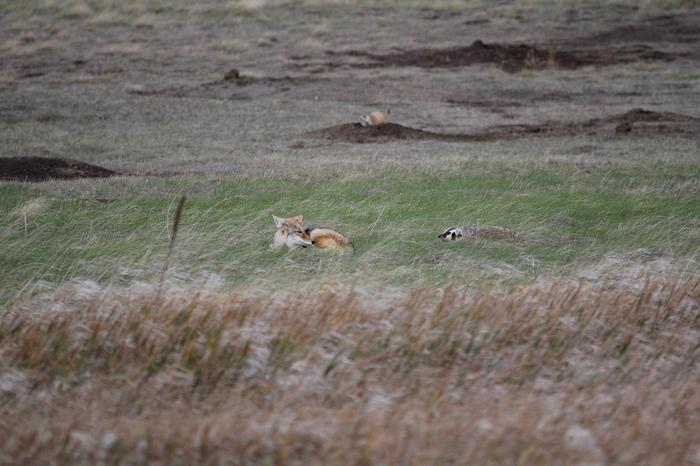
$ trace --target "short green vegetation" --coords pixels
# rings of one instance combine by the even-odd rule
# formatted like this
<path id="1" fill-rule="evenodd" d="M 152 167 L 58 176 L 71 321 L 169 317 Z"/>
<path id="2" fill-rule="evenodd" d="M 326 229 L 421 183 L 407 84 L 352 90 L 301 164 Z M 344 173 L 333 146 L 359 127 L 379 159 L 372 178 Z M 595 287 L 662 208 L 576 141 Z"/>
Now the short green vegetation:
<path id="1" fill-rule="evenodd" d="M 583 176 L 563 170 L 535 170 L 506 175 L 434 176 L 417 174 L 402 177 L 384 173 L 341 181 L 309 182 L 271 178 L 255 180 L 218 182 L 212 195 L 192 194 L 186 204 L 172 263 L 174 279 L 196 283 L 216 274 L 227 286 L 268 285 L 295 286 L 329 280 L 366 285 L 378 281 L 391 286 L 438 285 L 476 280 L 524 281 L 539 275 L 571 272 L 596 263 L 611 254 L 643 261 L 658 257 L 690 260 L 697 257 L 700 244 L 697 225 L 700 220 L 700 198 L 695 195 L 674 195 L 630 189 L 635 186 L 653 187 L 671 180 L 680 183 L 700 175 L 689 168 L 661 177 L 653 175 L 629 178 L 623 173 L 595 173 Z M 91 278 L 101 282 L 124 284 L 134 279 L 153 279 L 163 266 L 177 194 L 202 180 L 182 179 L 178 182 L 155 180 L 167 194 L 143 197 L 136 193 L 117 198 L 49 198 L 50 185 L 3 183 L 0 204 L 2 212 L 0 253 L 3 302 L 29 283 L 58 283 L 70 279 Z M 347 255 L 310 250 L 271 250 L 268 246 L 275 229 L 270 215 L 291 215 L 304 214 L 305 224 L 335 227 L 353 240 L 356 251 Z M 436 239 L 443 228 L 458 225 L 495 225 L 511 228 L 523 236 L 519 241 L 468 238 L 452 243 Z M 94 181 L 110 186 L 115 192 L 124 180 Z"/>

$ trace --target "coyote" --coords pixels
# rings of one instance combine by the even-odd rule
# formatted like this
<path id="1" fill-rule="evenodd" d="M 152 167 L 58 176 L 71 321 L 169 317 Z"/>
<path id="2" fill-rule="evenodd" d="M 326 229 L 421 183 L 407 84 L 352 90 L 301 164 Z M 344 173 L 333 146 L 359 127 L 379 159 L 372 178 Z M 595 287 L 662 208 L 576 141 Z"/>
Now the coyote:
<path id="1" fill-rule="evenodd" d="M 285 245 L 291 249 L 300 248 L 305 248 L 313 245 L 309 236 L 300 225 L 301 221 L 303 220 L 303 216 L 299 215 L 294 217 L 286 218 L 282 218 L 272 215 L 273 219 L 277 228 L 273 238 L 273 243 L 269 246 L 273 248 L 278 248 Z"/>
<path id="2" fill-rule="evenodd" d="M 304 216 L 300 215 L 288 218 L 281 218 L 273 215 L 273 219 L 277 228 L 271 247 L 277 248 L 286 245 L 291 248 L 295 248 L 313 246 L 320 249 L 344 249 L 349 250 L 353 249 L 352 243 L 340 233 L 330 228 L 312 227 L 303 229 L 301 225 Z"/>
<path id="3" fill-rule="evenodd" d="M 438 236 L 441 239 L 449 241 L 454 241 L 466 236 L 467 237 L 485 237 L 495 239 L 500 239 L 517 240 L 521 238 L 519 234 L 510 229 L 496 226 L 478 226 L 474 227 L 453 227 L 446 229 L 443 233 Z"/>
<path id="4" fill-rule="evenodd" d="M 379 126 L 387 123 L 388 119 L 388 115 L 391 114 L 389 108 L 386 113 L 386 114 L 377 110 L 365 115 L 362 115 L 360 119 L 360 123 L 363 127 L 372 126 Z"/>
<path id="5" fill-rule="evenodd" d="M 354 249 L 352 243 L 340 233 L 332 229 L 323 227 L 308 227 L 305 231 L 310 238 L 314 246 L 321 249 L 341 249 L 350 250 Z"/>

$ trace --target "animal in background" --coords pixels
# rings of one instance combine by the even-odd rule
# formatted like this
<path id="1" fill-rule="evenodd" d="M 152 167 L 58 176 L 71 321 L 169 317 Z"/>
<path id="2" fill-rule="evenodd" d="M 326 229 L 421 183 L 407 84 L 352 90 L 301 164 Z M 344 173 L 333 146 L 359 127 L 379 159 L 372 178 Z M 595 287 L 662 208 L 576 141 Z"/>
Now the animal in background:
<path id="1" fill-rule="evenodd" d="M 386 113 L 378 111 L 374 111 L 368 114 L 362 115 L 360 118 L 360 123 L 363 127 L 372 126 L 379 126 L 384 124 L 388 122 L 388 117 L 390 113 L 389 108 Z"/>

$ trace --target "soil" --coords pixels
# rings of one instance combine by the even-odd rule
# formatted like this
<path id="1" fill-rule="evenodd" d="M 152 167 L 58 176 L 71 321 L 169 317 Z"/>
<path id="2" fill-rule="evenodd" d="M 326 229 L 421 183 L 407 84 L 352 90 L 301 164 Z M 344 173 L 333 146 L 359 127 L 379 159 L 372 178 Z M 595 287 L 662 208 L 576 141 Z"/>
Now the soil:
<path id="1" fill-rule="evenodd" d="M 590 36 L 573 38 L 555 38 L 548 41 L 523 43 L 501 43 L 476 40 L 469 45 L 440 48 L 398 49 L 385 53 L 359 49 L 339 51 L 331 49 L 321 55 L 305 54 L 289 54 L 281 63 L 285 63 L 272 73 L 257 70 L 254 75 L 237 68 L 229 68 L 221 74 L 222 78 L 214 81 L 132 89 L 131 94 L 176 97 L 233 100 L 249 100 L 284 93 L 287 98 L 307 98 L 311 95 L 330 94 L 340 100 L 348 84 L 324 73 L 341 69 L 375 69 L 388 67 L 455 68 L 482 64 L 496 66 L 510 73 L 516 73 L 525 69 L 536 70 L 564 69 L 573 70 L 588 67 L 601 67 L 642 62 L 669 62 L 699 54 L 678 45 L 700 41 L 700 28 L 692 24 L 684 24 L 681 19 L 670 16 L 662 16 L 631 24 L 625 24 Z M 349 100 L 362 98 L 358 90 L 353 88 Z M 72 67 L 85 68 L 83 61 Z M 494 111 L 509 116 L 506 111 Z M 401 100 L 408 96 L 395 96 Z"/>
<path id="2" fill-rule="evenodd" d="M 520 102 L 512 100 L 491 100 L 469 99 L 446 99 L 446 103 L 455 106 L 476 108 L 482 111 L 499 115 L 504 118 L 509 119 L 516 118 L 512 113 L 514 109 L 523 107 L 525 105 Z"/>
<path id="3" fill-rule="evenodd" d="M 391 122 L 378 126 L 363 127 L 360 123 L 348 123 L 330 127 L 308 133 L 308 136 L 321 138 L 344 142 L 365 143 L 374 143 L 389 142 L 399 140 L 444 140 L 451 137 L 460 137 L 466 135 L 452 135 L 436 133 L 412 128 Z"/>
<path id="4" fill-rule="evenodd" d="M 338 142 L 367 143 L 382 143 L 403 140 L 411 141 L 420 140 L 429 140 L 457 142 L 493 141 L 503 139 L 514 139 L 528 137 L 572 136 L 586 134 L 625 133 L 648 134 L 663 133 L 698 134 L 700 130 L 700 118 L 668 112 L 658 112 L 641 109 L 634 109 L 625 113 L 605 118 L 597 118 L 581 122 L 565 123 L 552 122 L 535 125 L 502 125 L 489 127 L 478 133 L 438 133 L 409 127 L 394 123 L 387 123 L 380 126 L 364 127 L 358 123 L 350 123 L 338 125 L 307 133 L 309 137 L 326 139 Z"/>
<path id="5" fill-rule="evenodd" d="M 372 48 L 364 46 L 347 50 L 347 44 L 328 43 L 328 49 L 288 53 L 278 44 L 261 52 L 271 64 L 266 68 L 243 61 L 233 60 L 216 72 L 221 79 L 197 82 L 191 73 L 179 79 L 132 87 L 131 94 L 158 96 L 230 100 L 251 100 L 276 95 L 287 100 L 329 98 L 338 101 L 413 101 L 417 95 L 426 100 L 443 100 L 453 97 L 428 86 L 422 86 L 419 80 L 398 86 L 389 80 L 381 85 L 355 77 L 354 69 L 366 69 L 370 77 L 373 69 L 413 67 L 431 69 L 459 68 L 475 65 L 492 65 L 513 74 L 523 70 L 569 70 L 644 62 L 667 63 L 700 57 L 700 48 L 689 46 L 700 41 L 700 29 L 695 22 L 677 15 L 663 16 L 630 22 L 617 21 L 609 27 L 588 35 L 576 34 L 572 36 L 562 32 L 549 39 L 534 39 L 521 42 L 495 42 L 489 34 L 490 27 L 472 36 L 485 38 L 441 48 Z M 89 63 L 80 60 L 71 62 L 71 70 L 113 69 L 117 63 Z M 448 21 L 450 15 L 444 16 L 438 12 L 427 12 L 429 22 Z M 502 108 L 492 110 L 507 119 L 514 118 L 511 112 Z M 488 19 L 477 19 L 465 22 L 471 26 L 489 24 Z M 21 72 L 43 72 L 49 69 L 24 68 Z"/>
<path id="6" fill-rule="evenodd" d="M 700 29 L 697 25 L 691 24 L 687 25 L 682 23 L 678 18 L 670 15 L 664 15 L 645 20 L 640 23 L 623 25 L 602 33 L 596 34 L 585 40 L 592 43 L 635 42 L 642 42 L 657 43 L 662 41 L 666 42 L 685 43 L 692 43 L 697 41 L 700 34 Z"/>
<path id="7" fill-rule="evenodd" d="M 315 78 L 284 76 L 279 77 L 255 76 L 249 76 L 241 73 L 234 68 L 224 74 L 223 79 L 192 85 L 186 85 L 156 89 L 141 89 L 131 90 L 130 93 L 140 95 L 150 95 L 172 97 L 199 98 L 230 100 L 238 100 L 253 99 L 270 95 L 280 92 L 284 92 L 301 85 L 316 82 Z"/>
<path id="8" fill-rule="evenodd" d="M 424 68 L 451 68 L 482 64 L 493 64 L 509 72 L 517 72 L 523 69 L 577 69 L 589 66 L 599 67 L 647 61 L 661 61 L 670 62 L 682 57 L 697 56 L 699 52 L 681 52 L 669 45 L 694 43 L 700 39 L 700 28 L 695 24 L 685 24 L 682 19 L 668 14 L 639 22 L 623 25 L 586 37 L 553 39 L 544 43 L 487 43 L 478 39 L 470 45 L 441 48 L 426 48 L 402 50 L 379 54 L 364 50 L 326 51 L 329 60 L 322 64 L 301 63 L 308 57 L 289 57 L 298 62 L 296 68 L 315 67 L 316 71 L 330 70 L 341 67 L 358 68 L 402 67 L 410 66 Z M 366 60 L 358 62 L 357 58 Z"/>
<path id="9" fill-rule="evenodd" d="M 697 64 L 700 59 L 700 22 L 697 15 L 673 10 L 656 18 L 637 13 L 637 6 L 610 5 L 560 10 L 566 16 L 534 14 L 538 10 L 496 1 L 497 5 L 451 9 L 347 7 L 358 15 L 358 23 L 346 21 L 346 10 L 299 7 L 293 14 L 278 8 L 252 13 L 246 22 L 228 14 L 216 21 L 203 15 L 184 29 L 179 24 L 184 17 L 174 10 L 153 16 L 153 27 L 142 27 L 126 15 L 107 28 L 84 28 L 83 20 L 63 18 L 51 29 L 32 28 L 15 14 L 0 18 L 0 44 L 6 49 L 0 71 L 0 120 L 7 154 L 46 154 L 32 149 L 39 133 L 55 157 L 74 158 L 77 150 L 68 135 L 88 131 L 91 139 L 114 133 L 104 144 L 113 153 L 133 153 L 134 172 L 153 177 L 220 169 L 225 159 L 227 174 L 236 166 L 257 167 L 258 162 L 244 154 L 283 145 L 292 150 L 322 149 L 337 142 L 380 143 L 395 141 L 469 142 L 600 134 L 630 138 L 668 134 L 696 138 L 700 131 L 697 118 L 682 115 L 700 115 L 693 106 L 698 88 Z M 115 175 L 111 171 L 66 160 L 36 159 L 0 159 L 0 178 L 30 180 Z M 351 122 L 363 112 L 389 108 L 397 112 L 391 124 L 367 129 L 353 122 L 325 128 L 332 123 Z M 193 154 L 206 154 L 196 166 L 192 158 L 176 157 L 161 165 L 150 156 L 191 149 Z M 205 111 L 211 100 L 237 101 Z M 411 127 L 401 124 L 400 115 L 416 115 Z M 90 161 L 104 148 L 85 146 L 79 152 L 91 151 Z M 159 134 L 177 133 L 177 137 L 149 138 L 151 130 Z M 678 112 L 674 114 L 642 110 L 624 111 L 637 107 Z M 268 26 L 279 19 L 274 36 Z M 173 102 L 171 98 L 188 98 L 186 102 Z M 246 149 L 229 150 L 233 143 Z M 132 135 L 133 127 L 144 128 Z M 30 29 L 32 34 L 15 34 Z"/>
<path id="10" fill-rule="evenodd" d="M 94 178 L 115 176 L 120 174 L 114 171 L 86 163 L 73 160 L 39 157 L 4 157 L 0 159 L 0 179 L 22 181 L 30 181 L 34 182 L 55 179 Z"/>
<path id="11" fill-rule="evenodd" d="M 445 48 L 427 48 L 401 51 L 385 54 L 375 54 L 363 51 L 349 51 L 341 53 L 327 52 L 330 57 L 346 56 L 366 58 L 370 61 L 359 63 L 347 63 L 343 61 L 330 61 L 324 66 L 331 69 L 342 66 L 357 68 L 400 67 L 412 66 L 424 68 L 450 68 L 468 66 L 478 64 L 494 64 L 509 72 L 515 72 L 525 69 L 576 69 L 588 66 L 606 66 L 644 61 L 673 61 L 683 54 L 660 51 L 648 45 L 638 44 L 613 47 L 592 45 L 590 40 L 579 43 L 569 43 L 564 47 L 558 44 L 542 45 L 484 43 L 480 39 L 468 46 Z"/>

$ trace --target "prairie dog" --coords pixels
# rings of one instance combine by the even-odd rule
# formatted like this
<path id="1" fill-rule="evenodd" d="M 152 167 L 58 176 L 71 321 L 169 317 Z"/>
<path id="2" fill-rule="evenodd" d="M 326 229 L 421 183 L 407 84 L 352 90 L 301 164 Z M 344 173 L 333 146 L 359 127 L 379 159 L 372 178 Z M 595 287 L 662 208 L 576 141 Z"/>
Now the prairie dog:
<path id="1" fill-rule="evenodd" d="M 387 123 L 388 119 L 388 115 L 390 114 L 390 110 L 387 110 L 386 114 L 377 110 L 365 115 L 362 115 L 360 119 L 360 123 L 363 127 L 372 126 L 379 126 Z"/>

